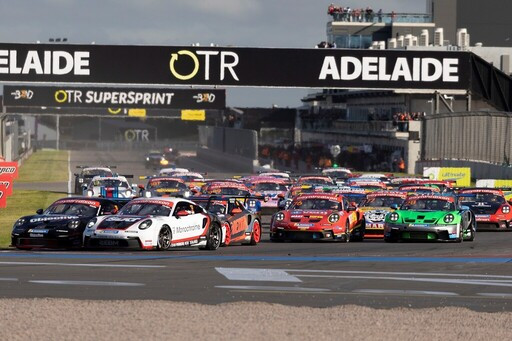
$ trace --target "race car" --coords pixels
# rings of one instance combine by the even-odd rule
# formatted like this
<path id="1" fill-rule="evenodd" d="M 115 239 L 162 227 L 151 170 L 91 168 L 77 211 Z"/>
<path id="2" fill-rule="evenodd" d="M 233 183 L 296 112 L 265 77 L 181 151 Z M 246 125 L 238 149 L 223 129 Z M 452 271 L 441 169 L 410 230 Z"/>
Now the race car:
<path id="1" fill-rule="evenodd" d="M 378 179 L 357 178 L 351 179 L 350 179 L 345 183 L 349 186 L 353 188 L 362 188 L 368 193 L 375 191 L 380 191 L 385 190 L 387 189 L 387 185 L 385 183 Z"/>
<path id="2" fill-rule="evenodd" d="M 189 171 L 188 169 L 184 168 L 178 168 L 172 167 L 174 168 L 163 168 L 159 171 L 158 175 L 161 176 L 167 176 L 171 177 L 175 174 L 182 173 L 188 173 Z"/>
<path id="3" fill-rule="evenodd" d="M 425 194 L 440 194 L 441 192 L 440 188 L 436 185 L 423 184 L 419 185 L 400 185 L 397 190 L 410 193 Z"/>
<path id="4" fill-rule="evenodd" d="M 87 225 L 83 235 L 85 247 L 96 248 L 131 248 L 147 250 L 155 249 L 160 250 L 167 250 L 173 247 L 186 246 L 194 246 L 211 250 L 216 250 L 222 242 L 222 233 L 221 224 L 215 215 L 207 213 L 203 208 L 189 200 L 178 198 L 138 198 L 131 201 L 122 208 L 117 215 L 93 218 Z"/>
<path id="5" fill-rule="evenodd" d="M 250 189 L 258 196 L 263 196 L 268 197 L 267 201 L 262 202 L 262 212 L 266 214 L 269 213 L 274 213 L 278 208 L 278 204 L 281 196 L 283 198 L 287 191 L 286 181 L 275 178 L 269 177 L 258 177 L 256 178 L 251 178 L 247 184 Z"/>
<path id="6" fill-rule="evenodd" d="M 366 199 L 358 206 L 360 211 L 364 214 L 364 216 L 361 223 L 365 238 L 378 238 L 382 239 L 384 236 L 384 223 L 386 215 L 395 210 L 390 207 L 400 206 L 407 197 L 407 193 L 396 191 L 378 191 L 367 194 Z"/>
<path id="7" fill-rule="evenodd" d="M 304 194 L 295 198 L 287 210 L 280 211 L 273 215 L 270 224 L 270 237 L 271 241 L 299 240 L 306 240 L 310 241 L 323 240 L 332 241 L 337 240 L 347 242 L 351 240 L 356 241 L 362 240 L 361 231 L 355 229 L 360 218 L 356 207 L 350 205 L 348 201 L 342 195 L 336 194 Z"/>
<path id="8" fill-rule="evenodd" d="M 81 169 L 80 173 L 74 173 L 75 179 L 75 188 L 74 193 L 82 195 L 84 187 L 88 185 L 92 178 L 96 176 L 106 176 L 104 177 L 114 176 L 114 172 L 112 170 L 113 166 L 107 167 L 95 167 L 81 166 L 77 166 L 77 169 Z"/>
<path id="9" fill-rule="evenodd" d="M 145 168 L 150 169 L 157 169 L 169 165 L 169 162 L 165 157 L 163 153 L 159 151 L 154 150 L 147 153 L 144 158 L 145 158 Z"/>
<path id="10" fill-rule="evenodd" d="M 236 243 L 255 245 L 260 242 L 262 233 L 261 224 L 261 219 L 259 215 L 247 209 L 247 202 L 251 197 L 244 198 L 244 199 L 228 196 L 211 196 L 209 197 L 194 198 L 194 202 L 202 206 L 208 212 L 216 215 L 221 223 L 223 236 L 222 245 L 227 246 Z"/>
<path id="11" fill-rule="evenodd" d="M 175 148 L 169 147 L 165 147 L 163 150 L 163 155 L 166 160 L 170 162 L 178 162 L 180 155 L 179 151 Z"/>
<path id="12" fill-rule="evenodd" d="M 290 187 L 284 196 L 278 195 L 279 200 L 278 201 L 278 208 L 281 210 L 287 209 L 291 204 L 294 198 L 302 194 L 311 193 L 321 193 L 323 190 L 323 186 L 315 186 L 307 184 L 301 185 L 294 185 Z"/>
<path id="13" fill-rule="evenodd" d="M 352 177 L 352 172 L 347 168 L 342 168 L 339 167 L 335 168 L 326 168 L 322 170 L 322 174 L 326 176 L 329 176 L 330 178 L 335 180 L 337 184 L 341 184 L 345 182 L 348 179 Z"/>
<path id="14" fill-rule="evenodd" d="M 463 205 L 468 206 L 475 216 L 478 230 L 487 228 L 496 229 L 507 229 L 512 227 L 512 213 L 511 206 L 506 200 L 504 191 L 499 189 L 481 188 L 469 188 L 467 189 L 461 189 L 458 194 L 459 195 L 459 199 Z"/>
<path id="15" fill-rule="evenodd" d="M 256 197 L 252 194 L 250 190 L 244 183 L 233 182 L 229 182 L 216 182 L 210 183 L 206 185 L 202 188 L 202 193 L 197 197 L 201 198 L 201 197 L 214 195 L 221 196 L 228 196 L 237 197 L 243 200 L 245 198 L 251 198 L 245 201 L 246 209 L 252 212 L 256 213 L 261 214 L 261 201 L 268 200 L 268 197 L 260 196 Z M 197 198 L 193 196 L 194 200 Z"/>
<path id="16" fill-rule="evenodd" d="M 171 177 L 164 177 L 159 176 L 155 177 L 143 177 L 145 178 L 149 178 L 149 180 L 146 187 L 141 188 L 141 196 L 146 198 L 157 197 L 182 197 L 187 198 L 191 196 L 192 194 L 189 188 L 183 179 Z"/>
<path id="17" fill-rule="evenodd" d="M 87 187 L 84 191 L 84 195 L 88 197 L 120 198 L 132 198 L 137 196 L 138 187 L 136 184 L 130 185 L 125 177 L 129 176 L 112 176 L 108 177 L 96 176 L 91 181 Z"/>
<path id="18" fill-rule="evenodd" d="M 462 242 L 463 240 L 474 241 L 476 230 L 476 221 L 474 215 L 467 206 L 461 206 L 456 196 L 440 195 L 431 194 L 429 195 L 417 195 L 409 196 L 397 210 L 386 215 L 384 229 L 384 240 L 387 242 L 394 242 L 402 240 L 412 241 L 416 240 L 425 241 L 447 241 Z"/>
<path id="19" fill-rule="evenodd" d="M 80 248 L 82 245 L 82 235 L 86 225 L 90 219 L 99 216 L 115 214 L 123 203 L 107 199 L 99 198 L 70 197 L 57 200 L 45 210 L 39 209 L 36 215 L 22 217 L 17 220 L 13 227 L 11 235 L 11 245 L 19 249 L 46 248 Z"/>

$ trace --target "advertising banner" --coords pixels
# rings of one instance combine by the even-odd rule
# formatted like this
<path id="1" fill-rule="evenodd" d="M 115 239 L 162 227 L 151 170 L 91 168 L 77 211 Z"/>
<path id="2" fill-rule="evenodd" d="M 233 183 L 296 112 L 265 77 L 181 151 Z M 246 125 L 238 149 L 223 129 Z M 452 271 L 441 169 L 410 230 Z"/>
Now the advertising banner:
<path id="1" fill-rule="evenodd" d="M 7 197 L 6 193 L 6 189 L 4 185 L 0 184 L 0 208 L 5 208 L 6 206 L 6 201 Z"/>
<path id="2" fill-rule="evenodd" d="M 13 183 L 13 179 L 6 176 L 0 176 L 0 186 L 3 186 L 5 189 L 5 195 L 8 196 L 12 195 Z"/>
<path id="3" fill-rule="evenodd" d="M 182 110 L 181 113 L 181 120 L 188 121 L 205 121 L 206 119 L 206 115 L 205 110 Z"/>
<path id="4" fill-rule="evenodd" d="M 471 168 L 461 167 L 424 167 L 423 172 L 423 176 L 433 180 L 456 180 L 456 187 L 467 187 L 471 186 Z"/>
<path id="5" fill-rule="evenodd" d="M 18 163 L 16 162 L 0 162 L 0 179 L 4 179 L 8 178 L 15 179 L 18 177 Z"/>
<path id="6" fill-rule="evenodd" d="M 20 85 L 12 86 L 6 85 L 4 89 L 4 106 L 41 107 L 55 107 L 74 108 L 78 107 L 93 108 L 111 108 L 115 110 L 122 108 L 177 109 L 224 109 L 226 105 L 225 89 L 178 89 L 136 88 L 119 88 L 79 87 L 69 87 L 61 86 L 57 87 Z"/>
<path id="7" fill-rule="evenodd" d="M 0 82 L 21 83 L 48 82 L 53 83 L 137 85 L 188 85 L 329 88 L 340 88 L 462 90 L 469 89 L 470 75 L 470 52 L 452 51 L 373 50 L 351 49 L 317 49 L 166 46 L 89 45 L 26 44 L 2 43 L 0 47 Z M 60 99 L 65 103 L 75 97 L 62 95 Z M 122 102 L 120 96 L 115 96 L 116 102 Z M 114 102 L 114 93 L 107 101 Z M 83 93 L 82 102 L 88 96 Z"/>
<path id="8" fill-rule="evenodd" d="M 502 179 L 480 179 L 476 181 L 476 187 L 499 188 L 512 188 L 512 180 Z"/>

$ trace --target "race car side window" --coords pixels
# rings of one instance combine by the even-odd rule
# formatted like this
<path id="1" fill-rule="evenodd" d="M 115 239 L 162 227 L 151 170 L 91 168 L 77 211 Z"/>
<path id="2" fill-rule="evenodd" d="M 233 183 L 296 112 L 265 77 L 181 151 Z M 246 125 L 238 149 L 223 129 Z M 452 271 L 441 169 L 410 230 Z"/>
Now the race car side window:
<path id="1" fill-rule="evenodd" d="M 189 214 L 193 214 L 194 212 L 194 205 L 191 204 L 187 202 L 179 202 L 176 206 L 176 208 L 173 214 L 175 216 L 177 216 L 178 212 L 182 211 L 184 210 L 189 212 Z"/>
<path id="2" fill-rule="evenodd" d="M 204 213 L 204 209 L 200 206 L 198 205 L 194 205 L 193 208 L 194 208 L 194 212 L 195 214 L 200 213 Z"/>
<path id="3" fill-rule="evenodd" d="M 104 203 L 102 206 L 100 213 L 100 215 L 110 214 L 114 209 L 115 207 L 116 206 L 112 203 Z"/>

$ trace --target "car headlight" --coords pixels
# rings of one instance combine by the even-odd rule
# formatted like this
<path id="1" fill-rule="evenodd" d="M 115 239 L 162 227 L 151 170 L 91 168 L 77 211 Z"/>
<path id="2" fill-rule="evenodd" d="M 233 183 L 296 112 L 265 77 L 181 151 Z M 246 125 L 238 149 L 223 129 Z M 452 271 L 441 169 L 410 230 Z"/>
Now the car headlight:
<path id="1" fill-rule="evenodd" d="M 152 221 L 150 220 L 146 220 L 144 221 L 139 225 L 139 229 L 144 230 L 148 228 L 152 225 Z"/>
<path id="2" fill-rule="evenodd" d="M 146 161 L 150 161 L 150 158 L 148 157 L 146 157 Z"/>
<path id="3" fill-rule="evenodd" d="M 453 214 L 448 214 L 443 218 L 445 219 L 443 219 L 445 223 L 452 223 L 454 221 L 454 217 Z"/>
<path id="4" fill-rule="evenodd" d="M 161 159 L 160 164 L 163 165 L 168 165 L 169 163 L 169 161 L 165 159 Z"/>
<path id="5" fill-rule="evenodd" d="M 398 221 L 399 217 L 400 216 L 396 213 L 395 212 L 391 213 L 389 218 L 391 222 L 392 221 L 394 222 Z"/>
<path id="6" fill-rule="evenodd" d="M 18 219 L 15 223 L 15 227 L 21 226 L 25 223 L 25 219 L 23 218 Z"/>
<path id="7" fill-rule="evenodd" d="M 88 190 L 87 192 L 87 196 L 92 197 L 94 194 L 95 193 L 91 190 Z"/>
<path id="8" fill-rule="evenodd" d="M 502 208 L 502 212 L 506 214 L 510 213 L 510 206 L 506 205 L 508 206 L 503 206 Z"/>
<path id="9" fill-rule="evenodd" d="M 84 179 L 83 178 L 79 178 L 78 181 L 79 183 L 83 183 Z"/>
<path id="10" fill-rule="evenodd" d="M 97 220 L 98 219 L 94 218 L 92 219 L 87 223 L 86 228 L 90 229 L 91 228 L 96 224 Z"/>
<path id="11" fill-rule="evenodd" d="M 128 189 L 128 190 L 125 191 L 125 193 L 127 196 L 131 196 L 132 195 L 132 191 Z"/>
<path id="12" fill-rule="evenodd" d="M 339 221 L 340 217 L 341 216 L 337 213 L 331 213 L 333 214 L 329 215 L 328 219 L 329 223 L 335 223 Z"/>
<path id="13" fill-rule="evenodd" d="M 284 213 L 280 212 L 278 212 L 275 217 L 276 221 L 281 221 L 285 219 L 285 217 Z"/>
<path id="14" fill-rule="evenodd" d="M 184 197 L 187 198 L 189 198 L 191 196 L 191 192 L 189 191 L 185 191 L 184 193 Z"/>
<path id="15" fill-rule="evenodd" d="M 79 227 L 80 223 L 81 222 L 77 220 L 73 220 L 68 223 L 68 228 L 73 229 L 75 229 Z"/>
<path id="16" fill-rule="evenodd" d="M 151 192 L 147 191 L 145 193 L 145 197 L 150 198 L 151 196 Z"/>

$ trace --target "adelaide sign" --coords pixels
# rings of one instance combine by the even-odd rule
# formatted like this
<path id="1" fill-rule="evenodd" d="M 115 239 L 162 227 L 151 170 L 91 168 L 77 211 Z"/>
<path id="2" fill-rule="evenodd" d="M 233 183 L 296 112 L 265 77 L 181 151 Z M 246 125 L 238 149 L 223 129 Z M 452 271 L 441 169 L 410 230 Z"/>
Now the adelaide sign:
<path id="1" fill-rule="evenodd" d="M 166 46 L 81 45 L 33 44 L 0 44 L 0 82 L 48 82 L 93 84 L 142 85 L 152 84 L 161 85 L 201 85 L 275 87 L 404 89 L 402 88 L 464 90 L 470 87 L 470 53 L 453 51 L 370 50 L 258 48 Z M 82 92 L 82 101 L 87 100 L 87 94 Z M 115 99 L 121 102 L 121 94 Z M 108 101 L 114 100 L 113 93 Z"/>
<path id="2" fill-rule="evenodd" d="M 226 104 L 225 90 L 217 89 L 168 89 L 146 88 L 125 88 L 57 87 L 35 86 L 4 86 L 4 106 L 18 106 L 29 107 L 33 106 L 56 107 L 79 107 L 134 108 L 175 109 L 224 109 Z"/>

